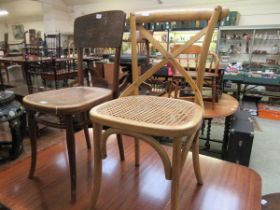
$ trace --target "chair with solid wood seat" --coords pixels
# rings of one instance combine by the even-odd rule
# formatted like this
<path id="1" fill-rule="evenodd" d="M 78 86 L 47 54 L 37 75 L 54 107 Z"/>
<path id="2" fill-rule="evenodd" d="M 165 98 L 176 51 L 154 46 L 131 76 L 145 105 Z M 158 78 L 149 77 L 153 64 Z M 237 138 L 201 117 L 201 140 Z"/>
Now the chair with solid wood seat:
<path id="1" fill-rule="evenodd" d="M 198 183 L 202 185 L 202 179 L 199 164 L 199 130 L 201 126 L 203 114 L 203 100 L 200 91 L 202 87 L 204 70 L 209 47 L 214 28 L 218 20 L 221 20 L 229 12 L 218 6 L 215 10 L 195 12 L 192 11 L 179 13 L 158 13 L 147 15 L 130 15 L 130 20 L 132 48 L 132 64 L 133 82 L 122 94 L 120 98 L 101 104 L 90 110 L 90 117 L 94 126 L 94 175 L 93 190 L 90 205 L 90 209 L 94 209 L 98 208 L 97 202 L 101 187 L 102 167 L 102 158 L 106 158 L 106 140 L 112 134 L 124 134 L 135 138 L 135 158 L 136 166 L 140 165 L 140 140 L 145 142 L 152 146 L 159 155 L 163 163 L 165 175 L 166 179 L 171 180 L 171 210 L 179 210 L 179 196 L 180 176 L 189 150 L 192 146 L 192 152 L 195 175 Z M 169 63 L 180 72 L 193 89 L 195 93 L 195 103 L 183 100 L 171 98 L 151 96 L 138 96 L 140 85 L 155 74 L 161 67 L 165 65 Z M 209 19 L 208 26 L 201 31 L 181 47 L 172 53 L 167 52 L 153 36 L 143 27 L 143 23 L 156 22 L 196 20 L 199 19 Z M 136 30 L 139 30 L 142 35 L 163 55 L 164 59 L 159 63 L 153 66 L 140 76 L 137 61 L 137 45 Z M 194 82 L 191 77 L 179 63 L 175 57 L 203 36 L 205 36 L 198 65 L 198 72 L 197 83 Z M 153 137 L 169 137 L 173 142 L 173 151 L 171 160 L 162 145 Z M 105 132 L 101 132 L 104 127 L 110 127 Z M 106 196 L 110 196 L 110 192 L 106 192 Z"/>
<path id="2" fill-rule="evenodd" d="M 118 97 L 119 92 L 118 88 L 119 76 L 119 61 L 124 24 L 126 15 L 123 11 L 107 11 L 105 12 L 95 13 L 80 17 L 75 20 L 74 31 L 75 44 L 78 51 L 78 58 L 77 62 L 78 70 L 78 81 L 79 87 L 73 87 L 42 92 L 28 95 L 22 100 L 28 112 L 29 132 L 31 141 L 32 155 L 31 167 L 29 174 L 30 179 L 34 176 L 36 164 L 36 123 L 38 122 L 53 127 L 66 129 L 66 137 L 69 162 L 71 185 L 71 199 L 75 202 L 76 194 L 76 172 L 75 151 L 74 130 L 77 128 L 84 128 L 86 136 L 87 145 L 90 149 L 90 141 L 87 128 L 89 122 L 88 117 L 88 111 L 96 105 L 114 98 Z M 115 57 L 114 68 L 110 69 L 113 76 L 113 85 L 109 88 L 94 87 L 93 83 L 91 87 L 84 87 L 83 64 L 83 48 L 95 48 L 99 48 L 106 47 L 115 48 Z M 59 124 L 53 121 L 47 121 L 47 119 L 37 118 L 37 113 L 56 115 L 61 119 Z M 120 149 L 120 153 L 121 159 L 124 159 L 122 143 L 120 138 L 118 138 L 118 145 Z M 74 121 L 78 115 L 80 120 L 77 124 Z"/>

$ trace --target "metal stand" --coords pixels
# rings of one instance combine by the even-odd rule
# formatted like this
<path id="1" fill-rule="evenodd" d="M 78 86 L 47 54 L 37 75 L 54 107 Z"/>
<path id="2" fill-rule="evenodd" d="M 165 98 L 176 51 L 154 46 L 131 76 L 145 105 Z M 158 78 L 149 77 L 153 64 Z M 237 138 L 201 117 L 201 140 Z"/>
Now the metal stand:
<path id="1" fill-rule="evenodd" d="M 26 116 L 24 108 L 22 107 L 20 103 L 14 100 L 14 93 L 10 91 L 2 91 L 4 92 L 0 92 L 0 123 L 8 122 L 12 137 L 12 141 L 0 141 L 0 163 L 3 162 L 16 159 L 21 153 L 23 149 L 23 147 L 22 142 L 25 135 L 26 129 Z"/>

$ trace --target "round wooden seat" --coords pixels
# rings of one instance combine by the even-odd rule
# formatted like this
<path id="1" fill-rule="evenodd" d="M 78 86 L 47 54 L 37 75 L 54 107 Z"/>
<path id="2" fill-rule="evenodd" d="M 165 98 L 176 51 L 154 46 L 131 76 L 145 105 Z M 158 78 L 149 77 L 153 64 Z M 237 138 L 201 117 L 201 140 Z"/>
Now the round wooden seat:
<path id="1" fill-rule="evenodd" d="M 125 128 L 131 131 L 135 131 L 146 134 L 157 135 L 162 135 L 174 137 L 178 136 L 187 135 L 188 131 L 197 126 L 201 122 L 203 113 L 201 107 L 193 103 L 182 100 L 162 97 L 150 96 L 130 96 L 116 99 L 94 107 L 90 112 L 91 118 L 93 122 L 100 123 L 104 125 L 111 126 L 121 129 Z"/>

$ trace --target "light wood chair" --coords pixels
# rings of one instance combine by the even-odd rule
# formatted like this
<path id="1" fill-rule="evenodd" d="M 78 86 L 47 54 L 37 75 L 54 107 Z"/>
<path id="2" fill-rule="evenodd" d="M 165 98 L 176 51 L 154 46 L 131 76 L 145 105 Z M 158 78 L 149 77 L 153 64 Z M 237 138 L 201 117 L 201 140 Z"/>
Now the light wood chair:
<path id="1" fill-rule="evenodd" d="M 77 63 L 78 69 L 78 80 L 80 87 L 74 87 L 48 91 L 32 94 L 24 97 L 23 102 L 28 112 L 28 118 L 29 132 L 31 141 L 32 157 L 31 166 L 29 174 L 29 178 L 33 178 L 35 172 L 37 148 L 36 133 L 36 124 L 38 121 L 48 126 L 66 129 L 66 137 L 70 171 L 71 185 L 71 199 L 75 202 L 76 194 L 76 172 L 75 151 L 74 128 L 84 128 L 87 142 L 87 146 L 90 150 L 90 139 L 87 131 L 88 121 L 88 111 L 96 105 L 113 98 L 117 98 L 119 93 L 118 89 L 119 75 L 119 61 L 122 42 L 123 31 L 126 14 L 121 11 L 107 11 L 105 12 L 95 13 L 80 17 L 75 20 L 74 31 L 75 44 L 78 51 L 78 59 Z M 95 48 L 108 47 L 115 48 L 115 60 L 114 67 L 111 72 L 114 79 L 112 89 L 96 87 L 83 87 L 84 80 L 83 71 L 83 48 L 90 48 Z M 58 123 L 36 118 L 36 112 L 59 116 L 62 122 Z M 121 159 L 124 159 L 122 142 L 118 137 L 118 143 L 120 150 Z M 80 116 L 80 123 L 74 124 L 74 116 Z"/>
<path id="2" fill-rule="evenodd" d="M 218 102 L 219 96 L 219 92 L 218 88 L 221 86 L 218 83 L 221 74 L 219 71 L 219 59 L 216 53 L 212 52 L 208 52 L 207 58 L 205 66 L 204 80 L 204 84 L 203 86 L 211 88 L 211 95 L 204 94 L 204 90 L 207 88 L 202 88 L 202 94 L 204 100 L 210 100 L 212 103 L 212 108 L 215 108 L 215 102 Z M 179 57 L 177 58 L 179 62 L 188 72 L 192 78 L 196 79 L 198 72 L 198 67 L 199 59 L 202 47 L 197 45 L 192 45 L 191 47 L 181 52 Z M 185 94 L 183 88 L 186 90 L 185 84 L 180 84 L 179 80 L 172 83 L 175 87 L 174 96 L 176 98 L 184 99 L 185 98 L 190 98 L 187 96 L 180 96 Z M 181 73 L 174 69 L 173 79 L 177 80 L 183 77 L 182 76 Z M 170 52 L 174 52 L 183 45 L 174 45 Z M 184 94 L 181 94 L 181 90 L 182 92 Z M 192 95 L 192 93 L 189 94 Z"/>
<path id="3" fill-rule="evenodd" d="M 93 190 L 90 205 L 90 209 L 95 209 L 101 186 L 102 168 L 102 158 L 106 158 L 106 143 L 107 137 L 114 133 L 127 135 L 135 137 L 135 157 L 136 165 L 139 165 L 139 140 L 146 142 L 154 148 L 159 155 L 163 163 L 166 179 L 171 180 L 171 210 L 179 210 L 179 197 L 180 175 L 189 150 L 192 146 L 193 156 L 194 170 L 198 183 L 202 185 L 202 179 L 199 164 L 199 146 L 198 137 L 203 115 L 203 101 L 200 92 L 203 81 L 204 69 L 210 43 L 214 28 L 219 20 L 220 20 L 228 14 L 228 10 L 223 10 L 220 6 L 213 10 L 205 11 L 193 11 L 178 13 L 158 13 L 145 16 L 130 14 L 130 20 L 132 47 L 133 82 L 122 94 L 120 98 L 105 103 L 97 106 L 90 110 L 90 115 L 94 128 L 94 173 Z M 150 96 L 138 96 L 139 86 L 167 63 L 171 63 L 183 76 L 189 83 L 195 92 L 195 103 L 183 100 L 162 97 Z M 162 47 L 142 25 L 142 23 L 191 20 L 196 20 L 199 19 L 209 19 L 208 26 L 194 36 L 176 51 L 171 54 Z M 154 66 L 140 76 L 138 74 L 136 29 L 165 57 L 160 63 Z M 200 54 L 200 59 L 198 65 L 198 73 L 197 82 L 196 84 L 181 65 L 178 62 L 175 57 L 190 46 L 204 35 L 203 49 Z M 159 142 L 154 139 L 154 136 L 170 137 L 173 141 L 173 151 L 172 160 L 170 160 L 166 152 Z M 111 127 L 104 132 L 102 130 L 104 126 Z M 106 196 L 110 196 L 110 192 L 106 192 Z"/>

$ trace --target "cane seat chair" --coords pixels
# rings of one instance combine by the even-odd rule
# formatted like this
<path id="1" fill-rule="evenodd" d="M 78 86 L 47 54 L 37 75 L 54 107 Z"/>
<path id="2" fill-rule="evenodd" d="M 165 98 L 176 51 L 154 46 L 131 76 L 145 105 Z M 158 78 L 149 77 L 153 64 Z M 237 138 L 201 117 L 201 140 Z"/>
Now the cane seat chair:
<path id="1" fill-rule="evenodd" d="M 205 66 L 204 81 L 203 87 L 201 91 L 204 101 L 210 100 L 212 104 L 212 108 L 215 108 L 215 102 L 218 102 L 219 96 L 219 83 L 218 85 L 220 75 L 219 68 L 219 59 L 216 53 L 212 52 L 208 52 L 207 58 Z M 197 45 L 192 45 L 191 47 L 181 52 L 179 57 L 177 58 L 179 62 L 188 72 L 193 79 L 197 78 L 198 70 L 199 57 L 202 49 L 202 47 Z M 181 73 L 174 69 L 173 80 L 177 80 L 172 83 L 175 89 L 174 93 L 174 97 L 182 99 L 186 98 L 186 99 L 190 98 L 193 93 L 189 93 L 191 88 L 186 87 L 185 83 L 180 84 L 180 78 L 182 78 Z M 181 45 L 173 45 L 171 52 L 175 51 L 181 47 Z M 211 94 L 204 94 L 210 87 Z"/>
<path id="2" fill-rule="evenodd" d="M 202 179 L 199 166 L 199 150 L 198 135 L 202 120 L 203 114 L 203 102 L 200 90 L 202 85 L 205 63 L 212 34 L 217 22 L 227 15 L 228 10 L 223 10 L 220 6 L 213 10 L 177 13 L 157 13 L 146 16 L 130 14 L 130 20 L 132 47 L 132 54 L 133 82 L 122 94 L 120 98 L 104 103 L 93 108 L 90 112 L 90 117 L 94 126 L 94 179 L 92 197 L 91 195 L 90 209 L 95 209 L 98 205 L 97 201 L 101 186 L 102 168 L 102 158 L 106 158 L 106 140 L 108 136 L 115 133 L 128 135 L 135 138 L 135 155 L 136 165 L 139 165 L 139 144 L 140 140 L 150 144 L 156 151 L 159 155 L 163 163 L 166 179 L 171 180 L 171 210 L 179 210 L 179 189 L 180 175 L 190 147 L 192 146 L 194 170 L 198 183 L 202 185 Z M 163 66 L 170 62 L 184 77 L 195 91 L 195 103 L 187 101 L 172 98 L 151 96 L 138 96 L 139 85 L 149 78 Z M 162 47 L 142 25 L 143 23 L 156 22 L 194 20 L 205 19 L 209 20 L 208 26 L 201 31 L 175 52 L 171 54 Z M 164 59 L 159 63 L 148 70 L 140 76 L 138 75 L 136 30 L 139 30 L 142 35 L 163 55 Z M 198 83 L 194 82 L 182 66 L 177 61 L 175 57 L 190 46 L 204 35 L 203 48 L 200 55 L 200 59 L 198 65 Z M 171 161 L 164 149 L 153 136 L 170 137 L 173 141 L 173 152 Z M 101 131 L 104 126 L 111 127 L 104 132 Z M 109 196 L 108 191 L 105 196 Z"/>
<path id="3" fill-rule="evenodd" d="M 38 120 L 35 115 L 37 112 L 56 115 L 62 119 L 62 123 L 58 124 L 54 122 L 48 122 L 47 126 L 63 128 L 66 129 L 66 138 L 69 162 L 71 185 L 71 200 L 75 202 L 76 194 L 76 169 L 75 152 L 74 129 L 77 127 L 85 127 L 87 131 L 88 121 L 88 111 L 96 105 L 108 100 L 118 97 L 119 64 L 119 60 L 122 42 L 123 31 L 126 14 L 124 12 L 116 10 L 90 14 L 80 17 L 75 20 L 74 31 L 75 44 L 78 51 L 78 58 L 77 62 L 78 72 L 78 83 L 80 86 L 41 92 L 29 95 L 24 98 L 23 102 L 28 112 L 28 116 L 29 130 L 31 142 L 32 156 L 31 167 L 29 173 L 29 179 L 34 177 L 36 162 L 36 124 Z M 111 72 L 114 76 L 114 81 L 111 89 L 96 87 L 84 87 L 83 64 L 83 48 L 90 48 L 96 48 L 109 47 L 115 49 L 115 58 L 114 67 Z M 118 137 L 118 142 L 121 158 L 123 158 L 123 151 L 121 139 Z M 76 115 L 80 116 L 80 121 L 77 125 L 73 122 Z M 90 139 L 88 133 L 86 132 L 87 147 L 90 148 Z"/>

